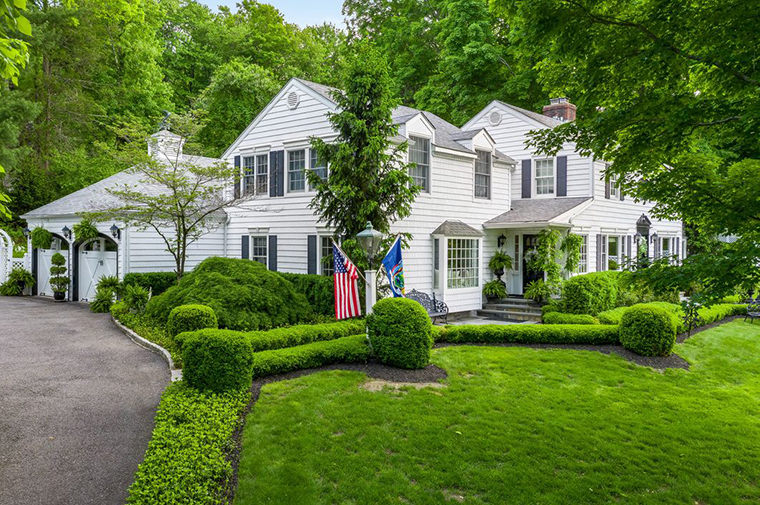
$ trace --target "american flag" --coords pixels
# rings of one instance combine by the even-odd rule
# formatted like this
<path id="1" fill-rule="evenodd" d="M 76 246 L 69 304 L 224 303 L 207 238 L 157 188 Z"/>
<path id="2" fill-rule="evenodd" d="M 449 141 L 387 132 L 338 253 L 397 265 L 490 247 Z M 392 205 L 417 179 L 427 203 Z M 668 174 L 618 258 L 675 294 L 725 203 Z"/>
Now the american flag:
<path id="1" fill-rule="evenodd" d="M 334 267 L 334 277 L 335 311 L 336 319 L 340 320 L 361 315 L 358 286 L 358 273 L 355 266 L 335 243 L 333 243 Z"/>

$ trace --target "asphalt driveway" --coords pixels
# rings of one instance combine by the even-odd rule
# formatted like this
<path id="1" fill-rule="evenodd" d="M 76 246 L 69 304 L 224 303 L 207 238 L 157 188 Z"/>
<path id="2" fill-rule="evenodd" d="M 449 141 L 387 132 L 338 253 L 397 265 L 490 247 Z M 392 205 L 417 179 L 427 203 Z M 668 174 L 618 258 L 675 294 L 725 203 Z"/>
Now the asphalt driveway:
<path id="1" fill-rule="evenodd" d="M 136 345 L 118 330 L 106 314 L 91 314 L 85 304 L 61 303 L 31 298 L 0 297 L 0 504 L 17 505 L 33 504 L 100 505 L 123 504 L 138 465 L 142 460 L 153 426 L 153 419 L 161 394 L 170 381 L 169 369 L 159 356 Z"/>

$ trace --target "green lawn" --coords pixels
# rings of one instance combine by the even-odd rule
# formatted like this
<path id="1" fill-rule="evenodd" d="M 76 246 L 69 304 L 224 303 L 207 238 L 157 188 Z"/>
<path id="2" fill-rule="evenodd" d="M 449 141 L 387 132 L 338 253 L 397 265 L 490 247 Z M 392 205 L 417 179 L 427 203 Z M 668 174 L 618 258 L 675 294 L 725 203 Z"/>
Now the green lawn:
<path id="1" fill-rule="evenodd" d="M 663 372 L 637 366 L 617 357 L 593 352 L 482 347 L 452 347 L 435 350 L 433 361 L 448 370 L 447 388 L 372 392 L 358 388 L 367 378 L 361 373 L 333 371 L 266 385 L 246 424 L 236 504 L 437 504 L 441 503 L 546 504 L 631 503 L 715 504 L 756 503 L 760 500 L 760 325 L 736 322 L 700 333 L 675 349 L 692 364 L 691 371 L 669 370 Z"/>

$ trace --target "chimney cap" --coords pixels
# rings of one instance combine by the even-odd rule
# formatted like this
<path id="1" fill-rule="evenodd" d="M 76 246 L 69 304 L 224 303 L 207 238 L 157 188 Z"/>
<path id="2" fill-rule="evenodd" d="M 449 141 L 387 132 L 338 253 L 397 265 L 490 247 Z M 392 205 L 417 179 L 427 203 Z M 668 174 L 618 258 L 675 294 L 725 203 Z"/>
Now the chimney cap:
<path id="1" fill-rule="evenodd" d="M 550 104 L 555 105 L 553 104 L 567 103 L 568 101 L 567 97 L 557 97 L 555 98 L 551 98 L 550 100 Z"/>

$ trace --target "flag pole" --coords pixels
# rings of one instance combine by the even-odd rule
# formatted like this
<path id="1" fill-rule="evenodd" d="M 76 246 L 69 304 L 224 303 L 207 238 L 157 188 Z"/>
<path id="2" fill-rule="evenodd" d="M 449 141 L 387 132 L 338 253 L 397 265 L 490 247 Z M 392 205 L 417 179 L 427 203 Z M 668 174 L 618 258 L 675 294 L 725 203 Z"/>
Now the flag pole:
<path id="1" fill-rule="evenodd" d="M 338 248 L 338 249 L 344 256 L 350 260 L 350 258 L 333 239 L 331 239 L 334 246 Z M 359 270 L 357 267 L 356 271 L 357 273 L 362 279 L 365 283 L 367 282 L 365 278 Z"/>

